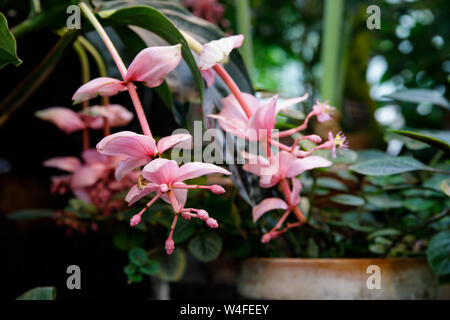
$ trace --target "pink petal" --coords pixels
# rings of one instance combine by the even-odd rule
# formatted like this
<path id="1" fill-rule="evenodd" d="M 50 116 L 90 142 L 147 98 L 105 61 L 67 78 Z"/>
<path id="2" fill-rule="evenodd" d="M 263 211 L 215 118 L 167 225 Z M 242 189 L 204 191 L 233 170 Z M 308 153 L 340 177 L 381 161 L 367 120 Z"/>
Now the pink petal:
<path id="1" fill-rule="evenodd" d="M 43 165 L 47 167 L 51 167 L 59 169 L 65 171 L 69 172 L 73 172 L 81 166 L 81 163 L 79 159 L 75 157 L 55 157 L 44 161 Z"/>
<path id="2" fill-rule="evenodd" d="M 97 144 L 97 150 L 102 153 L 108 155 L 125 156 L 129 156 L 137 158 L 148 158 L 152 157 L 155 153 L 155 149 L 156 145 L 155 141 L 152 137 L 135 133 L 128 131 L 123 131 L 121 132 L 115 133 L 104 138 Z"/>
<path id="3" fill-rule="evenodd" d="M 157 145 L 157 149 L 160 154 L 161 154 L 165 151 L 174 147 L 180 144 L 179 147 L 187 147 L 188 144 L 191 148 L 192 142 L 192 136 L 188 134 L 175 134 L 170 136 L 162 138 L 158 141 Z"/>
<path id="4" fill-rule="evenodd" d="M 261 177 L 268 176 L 266 177 L 270 177 L 277 172 L 277 167 L 272 165 L 271 164 L 268 159 L 265 158 L 261 156 L 259 156 L 244 152 L 243 157 L 249 161 L 243 166 L 243 170 L 252 173 Z"/>
<path id="5" fill-rule="evenodd" d="M 180 207 L 181 208 L 183 208 L 185 206 L 187 199 L 188 190 L 186 189 L 173 189 L 172 192 L 174 193 Z M 161 197 L 164 201 L 170 204 L 171 204 L 171 202 L 167 194 L 168 193 L 163 193 Z"/>
<path id="6" fill-rule="evenodd" d="M 304 101 L 308 98 L 308 93 L 306 93 L 301 97 L 287 99 L 277 103 L 277 109 L 276 111 L 277 113 L 291 106 Z"/>
<path id="7" fill-rule="evenodd" d="M 285 176 L 288 178 L 294 177 L 304 172 L 304 171 L 311 170 L 316 168 L 327 167 L 331 166 L 332 164 L 330 161 L 322 157 L 318 156 L 311 156 L 301 159 L 297 159 L 291 163 L 287 171 Z"/>
<path id="8" fill-rule="evenodd" d="M 79 115 L 70 109 L 62 107 L 53 107 L 38 111 L 35 113 L 36 117 L 37 117 L 43 120 L 52 122 L 55 125 L 61 130 L 68 134 L 85 128 L 85 124 L 81 119 Z"/>
<path id="9" fill-rule="evenodd" d="M 249 120 L 248 127 L 256 130 L 265 129 L 270 133 L 272 129 L 274 129 L 275 124 L 276 112 L 276 104 L 278 96 L 274 96 L 268 101 L 259 107 L 252 115 Z M 258 134 L 259 137 L 259 131 Z"/>
<path id="10" fill-rule="evenodd" d="M 105 97 L 109 97 L 115 95 L 120 92 L 126 90 L 126 86 L 124 82 L 117 79 L 106 77 L 101 77 L 92 80 L 86 83 L 79 88 L 75 93 L 72 98 L 75 104 L 97 97 L 99 95 Z"/>
<path id="11" fill-rule="evenodd" d="M 179 168 L 179 172 L 175 177 L 175 181 L 180 182 L 186 180 L 191 179 L 208 174 L 215 173 L 220 173 L 228 175 L 232 173 L 222 168 L 212 164 L 199 162 L 192 162 L 183 165 Z"/>
<path id="12" fill-rule="evenodd" d="M 138 189 L 137 185 L 133 186 L 126 195 L 125 200 L 130 206 L 144 197 L 151 193 L 159 190 L 159 185 L 155 184 L 148 184 L 145 186 L 140 190 Z"/>
<path id="13" fill-rule="evenodd" d="M 119 162 L 116 168 L 115 173 L 115 178 L 117 181 L 121 181 L 126 175 L 135 169 L 139 167 L 143 166 L 147 164 L 149 160 L 145 158 L 140 158 L 128 157 L 128 158 Z"/>
<path id="14" fill-rule="evenodd" d="M 100 153 L 95 149 L 90 149 L 83 151 L 82 156 L 83 159 L 86 164 L 101 164 L 105 165 L 109 163 L 109 161 L 108 157 Z"/>
<path id="15" fill-rule="evenodd" d="M 202 70 L 206 70 L 212 67 L 218 63 L 225 63 L 227 60 L 229 55 L 234 48 L 239 48 L 242 44 L 244 37 L 243 35 L 237 35 L 235 36 L 226 37 L 218 40 L 214 40 L 204 45 L 200 54 L 199 68 Z"/>
<path id="16" fill-rule="evenodd" d="M 207 69 L 209 70 L 200 70 L 202 76 L 206 83 L 206 87 L 208 88 L 212 86 L 214 83 L 216 75 L 214 71 L 211 69 Z"/>
<path id="17" fill-rule="evenodd" d="M 72 178 L 71 185 L 72 190 L 88 187 L 93 185 L 96 183 L 103 173 L 105 168 L 102 164 L 95 164 L 93 165 L 86 165 L 82 166 L 75 171 Z"/>
<path id="18" fill-rule="evenodd" d="M 149 87 L 157 87 L 163 82 L 166 75 L 178 65 L 182 58 L 181 51 L 181 43 L 173 46 L 163 46 L 146 48 L 137 55 L 129 66 L 126 76 L 126 81 L 137 81 L 144 82 L 145 85 Z"/>
<path id="19" fill-rule="evenodd" d="M 169 185 L 173 182 L 175 182 L 173 178 L 178 176 L 178 173 L 180 169 L 176 161 L 166 159 L 158 158 L 153 160 L 148 164 L 144 168 L 142 172 L 143 177 L 151 182 L 159 185 L 164 183 Z"/>
<path id="20" fill-rule="evenodd" d="M 279 209 L 283 209 L 284 210 L 288 209 L 288 204 L 283 200 L 279 198 L 269 198 L 264 200 L 252 209 L 253 221 L 255 222 L 265 213 L 271 210 Z"/>
<path id="21" fill-rule="evenodd" d="M 76 189 L 72 191 L 74 195 L 78 198 L 82 200 L 86 203 L 90 204 L 91 203 L 91 199 L 87 190 L 83 188 L 79 188 L 81 189 Z"/>
<path id="22" fill-rule="evenodd" d="M 292 178 L 292 186 L 291 197 L 291 201 L 292 205 L 296 205 L 299 203 L 300 199 L 300 194 L 302 187 L 300 180 L 296 178 Z"/>
<path id="23" fill-rule="evenodd" d="M 128 110 L 124 107 L 120 105 L 116 104 L 109 104 L 105 106 L 94 105 L 96 106 L 89 107 L 87 111 L 83 112 L 81 115 L 87 119 L 89 123 L 89 127 L 93 129 L 100 129 L 104 127 L 104 118 L 106 118 L 110 127 L 115 127 L 124 126 L 128 124 L 134 117 L 133 113 Z"/>
<path id="24" fill-rule="evenodd" d="M 246 122 L 249 120 L 247 116 L 243 110 L 240 104 L 233 94 L 230 95 L 222 99 L 222 103 L 223 107 L 219 115 L 229 119 L 237 119 Z M 250 108 L 253 113 L 260 108 L 260 103 L 258 99 L 254 96 L 250 94 L 246 93 L 242 93 L 243 97 L 247 104 Z"/>

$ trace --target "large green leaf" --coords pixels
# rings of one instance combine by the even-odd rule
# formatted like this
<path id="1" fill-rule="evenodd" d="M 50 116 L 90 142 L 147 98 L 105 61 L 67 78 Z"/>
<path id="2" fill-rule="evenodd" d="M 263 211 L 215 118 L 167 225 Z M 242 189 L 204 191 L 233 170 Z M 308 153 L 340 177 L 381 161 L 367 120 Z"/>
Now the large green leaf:
<path id="1" fill-rule="evenodd" d="M 0 126 L 4 123 L 12 113 L 20 107 L 40 86 L 49 76 L 61 58 L 65 50 L 76 38 L 78 32 L 69 32 L 64 35 L 61 38 L 49 52 L 41 63 L 18 84 L 14 89 L 0 104 Z"/>
<path id="2" fill-rule="evenodd" d="M 391 94 L 384 96 L 395 100 L 402 101 L 420 104 L 421 103 L 429 103 L 440 106 L 450 110 L 450 106 L 447 100 L 438 92 L 434 90 L 426 89 L 401 89 Z"/>
<path id="3" fill-rule="evenodd" d="M 443 231 L 432 238 L 428 246 L 427 253 L 427 257 L 431 267 L 438 275 L 442 276 L 450 274 L 450 231 Z"/>
<path id="4" fill-rule="evenodd" d="M 191 239 L 188 246 L 189 251 L 194 257 L 203 262 L 210 262 L 218 257 L 222 249 L 222 240 L 216 233 L 210 232 L 205 232 L 198 235 Z"/>
<path id="5" fill-rule="evenodd" d="M 341 194 L 339 195 L 338 195 L 331 197 L 331 201 L 332 201 L 339 204 L 350 206 L 361 206 L 365 204 L 365 200 L 363 198 L 356 196 L 348 194 Z"/>
<path id="6" fill-rule="evenodd" d="M 56 288 L 54 287 L 36 287 L 24 293 L 17 298 L 17 300 L 55 300 L 56 296 Z"/>
<path id="7" fill-rule="evenodd" d="M 422 170 L 430 170 L 432 169 L 414 158 L 405 156 L 399 157 L 388 157 L 375 159 L 359 162 L 349 168 L 358 173 L 366 175 L 376 176 L 380 176 L 396 174 L 413 171 Z"/>
<path id="8" fill-rule="evenodd" d="M 390 130 L 390 132 L 420 141 L 427 144 L 432 145 L 436 147 L 446 151 L 450 151 L 450 131 L 426 131 L 422 130 L 418 131 L 404 130 Z"/>
<path id="9" fill-rule="evenodd" d="M 110 7 L 106 9 L 101 7 L 97 14 L 102 18 L 102 24 L 106 25 L 117 26 L 132 25 L 140 27 L 152 32 L 159 36 L 171 44 L 182 44 L 182 54 L 185 61 L 188 65 L 192 74 L 201 98 L 203 100 L 204 92 L 204 86 L 202 77 L 195 60 L 184 38 L 173 23 L 163 14 L 159 11 L 149 6 L 129 6 L 131 3 L 126 3 L 119 4 L 113 9 Z"/>
<path id="10" fill-rule="evenodd" d="M 16 41 L 14 37 L 9 30 L 7 21 L 5 16 L 0 12 L 0 69 L 4 67 L 9 64 L 12 64 L 16 66 L 20 65 L 23 62 L 18 58 L 17 54 Z"/>

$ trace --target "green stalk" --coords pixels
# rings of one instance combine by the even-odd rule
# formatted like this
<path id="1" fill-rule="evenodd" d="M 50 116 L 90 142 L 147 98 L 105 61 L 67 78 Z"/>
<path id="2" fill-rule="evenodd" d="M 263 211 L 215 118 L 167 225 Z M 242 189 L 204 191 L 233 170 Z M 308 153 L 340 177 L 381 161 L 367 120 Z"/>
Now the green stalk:
<path id="1" fill-rule="evenodd" d="M 238 33 L 243 34 L 246 40 L 244 41 L 240 51 L 242 55 L 247 68 L 251 75 L 253 72 L 254 63 L 253 60 L 253 45 L 251 29 L 250 13 L 249 0 L 235 0 L 237 21 L 237 29 Z"/>
<path id="2" fill-rule="evenodd" d="M 107 75 L 107 69 L 104 61 L 101 55 L 97 49 L 85 38 L 83 36 L 79 36 L 77 40 L 92 57 L 94 61 L 96 64 L 98 71 L 100 77 L 106 77 Z"/>
<path id="3" fill-rule="evenodd" d="M 324 24 L 322 52 L 322 56 L 323 74 L 321 86 L 321 95 L 322 99 L 327 100 L 331 105 L 339 107 L 340 103 L 338 100 L 338 93 L 339 87 L 337 84 L 339 80 L 339 66 L 341 55 L 342 34 L 344 1 L 342 0 L 326 0 L 325 3 Z"/>

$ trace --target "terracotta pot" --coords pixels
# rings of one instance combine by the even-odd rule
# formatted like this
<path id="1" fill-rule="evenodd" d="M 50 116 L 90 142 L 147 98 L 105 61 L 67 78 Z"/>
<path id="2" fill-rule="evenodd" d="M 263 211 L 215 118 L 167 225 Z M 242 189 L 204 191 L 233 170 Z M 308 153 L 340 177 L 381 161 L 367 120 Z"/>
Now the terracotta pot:
<path id="1" fill-rule="evenodd" d="M 243 297 L 261 299 L 288 299 L 292 300 L 309 299 L 318 299 L 322 300 L 333 299 L 384 299 L 388 300 L 403 299 L 427 299 L 436 298 L 438 291 L 438 283 L 437 278 L 428 265 L 427 261 L 422 258 L 388 259 L 300 259 L 278 258 L 253 258 L 244 260 L 238 280 L 238 291 Z"/>

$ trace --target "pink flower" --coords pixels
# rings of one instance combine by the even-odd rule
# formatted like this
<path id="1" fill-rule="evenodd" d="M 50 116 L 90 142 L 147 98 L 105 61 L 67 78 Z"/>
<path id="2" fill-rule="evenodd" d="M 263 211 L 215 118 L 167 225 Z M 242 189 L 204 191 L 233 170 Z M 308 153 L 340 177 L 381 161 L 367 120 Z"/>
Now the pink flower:
<path id="1" fill-rule="evenodd" d="M 325 102 L 322 102 L 322 103 L 318 100 L 316 100 L 316 104 L 313 107 L 313 114 L 318 118 L 316 119 L 320 122 L 324 122 L 330 120 L 331 120 L 331 115 L 335 110 L 335 108 L 329 105 Z"/>
<path id="2" fill-rule="evenodd" d="M 333 135 L 331 131 L 329 133 L 328 139 L 329 138 L 328 142 L 332 145 L 331 150 L 332 148 L 332 155 L 335 159 L 337 156 L 337 149 L 344 150 L 348 149 L 348 143 L 345 136 L 342 132 L 337 133 L 335 137 L 333 137 Z"/>
<path id="3" fill-rule="evenodd" d="M 114 78 L 102 77 L 91 80 L 79 88 L 75 93 L 72 98 L 75 104 L 94 98 L 98 96 L 109 97 L 115 95 L 121 91 L 126 90 L 127 82 L 131 82 L 138 81 L 149 87 L 158 87 L 164 80 L 165 76 L 177 66 L 181 59 L 181 44 L 171 46 L 162 46 L 143 49 L 135 58 L 131 63 L 123 81 Z"/>
<path id="4" fill-rule="evenodd" d="M 51 122 L 64 132 L 68 134 L 72 133 L 76 131 L 84 129 L 86 127 L 85 124 L 77 113 L 70 109 L 62 107 L 52 107 L 46 109 L 37 111 L 35 114 L 40 119 Z"/>
<path id="5" fill-rule="evenodd" d="M 223 38 L 209 42 L 203 45 L 202 52 L 201 50 L 200 57 L 199 66 L 200 70 L 207 70 L 219 63 L 227 63 L 229 55 L 233 49 L 238 48 L 242 45 L 244 39 L 244 35 L 236 35 L 232 36 Z"/>
<path id="6" fill-rule="evenodd" d="M 220 23 L 224 27 L 228 27 L 229 21 L 223 18 L 224 12 L 224 6 L 216 0 L 185 0 L 184 2 L 186 6 L 192 8 L 195 16 L 199 17 L 216 24 Z"/>
<path id="7" fill-rule="evenodd" d="M 97 144 L 97 150 L 103 154 L 115 156 L 125 156 L 126 158 L 118 164 L 115 174 L 117 180 L 120 181 L 123 177 L 136 168 L 147 164 L 155 155 L 160 154 L 169 149 L 174 147 L 179 144 L 188 142 L 192 140 L 191 136 L 187 134 L 178 134 L 162 138 L 156 143 L 152 137 L 128 131 L 124 131 L 115 133 L 104 138 Z"/>
<path id="8" fill-rule="evenodd" d="M 165 248 L 167 255 L 171 255 L 173 252 L 175 248 L 175 245 L 173 239 L 170 238 L 166 240 L 165 244 Z"/>
<path id="9" fill-rule="evenodd" d="M 104 128 L 105 123 L 104 122 L 106 118 L 110 127 L 118 127 L 127 125 L 134 117 L 133 113 L 128 110 L 124 107 L 120 105 L 116 104 L 109 104 L 105 106 L 94 105 L 90 107 L 86 110 L 80 112 L 80 116 L 88 126 L 92 129 L 100 129 Z"/>
<path id="10" fill-rule="evenodd" d="M 244 170 L 260 176 L 260 186 L 264 188 L 269 188 L 274 186 L 280 182 L 283 178 L 292 178 L 297 176 L 305 171 L 311 170 L 317 168 L 332 166 L 331 162 L 324 158 L 319 156 L 311 156 L 299 159 L 291 153 L 285 151 L 281 151 L 276 155 L 272 155 L 269 159 L 259 156 L 253 155 L 246 153 L 243 155 L 250 161 L 243 166 Z"/>
<path id="11" fill-rule="evenodd" d="M 250 119 L 245 113 L 234 95 L 230 95 L 222 100 L 223 107 L 220 113 L 216 115 L 210 115 L 209 117 L 217 119 L 222 129 L 237 136 L 253 141 L 259 140 L 262 134 L 270 134 L 275 127 L 276 116 L 278 112 L 295 104 L 303 101 L 307 99 L 307 94 L 301 97 L 286 100 L 280 103 L 277 103 L 278 96 L 274 96 L 266 102 L 260 103 L 258 99 L 252 95 L 243 92 L 243 96 L 251 110 L 251 114 Z"/>
<path id="12" fill-rule="evenodd" d="M 278 209 L 285 210 L 292 208 L 292 206 L 297 206 L 300 200 L 300 196 L 301 184 L 299 180 L 295 178 L 291 178 L 293 188 L 292 189 L 291 194 L 289 201 L 290 201 L 290 205 L 283 200 L 279 198 L 268 198 L 264 200 L 256 206 L 252 210 L 253 221 L 255 222 L 265 213 L 269 211 Z"/>
<path id="13" fill-rule="evenodd" d="M 210 190 L 211 186 L 192 186 L 186 185 L 183 181 L 199 177 L 207 174 L 214 173 L 231 174 L 229 171 L 212 164 L 197 162 L 193 162 L 185 164 L 179 167 L 175 160 L 161 159 L 159 158 L 152 161 L 143 168 L 142 175 L 146 180 L 145 185 L 141 188 L 136 185 L 130 190 L 126 197 L 126 201 L 131 205 L 145 196 L 153 192 L 161 190 L 160 186 L 165 185 L 169 188 L 162 195 L 163 200 L 173 205 L 174 209 L 177 213 L 183 208 L 186 201 L 187 193 L 188 189 L 199 188 Z M 170 199 L 168 194 L 172 190 L 179 204 L 174 203 L 174 198 Z"/>

